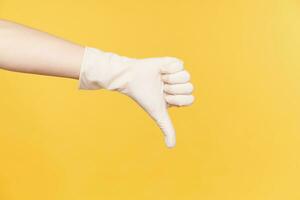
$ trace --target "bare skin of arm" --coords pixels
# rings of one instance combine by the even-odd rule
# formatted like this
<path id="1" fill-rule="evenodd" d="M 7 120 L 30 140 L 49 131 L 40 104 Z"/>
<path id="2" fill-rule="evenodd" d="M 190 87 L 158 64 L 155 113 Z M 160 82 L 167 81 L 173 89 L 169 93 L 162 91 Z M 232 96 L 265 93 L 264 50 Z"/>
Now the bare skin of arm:
<path id="1" fill-rule="evenodd" d="M 79 78 L 80 68 L 84 53 L 85 48 L 82 46 L 34 29 L 12 22 L 5 20 L 0 20 L 0 68 L 12 71 L 53 76 L 63 77 L 77 79 Z"/>

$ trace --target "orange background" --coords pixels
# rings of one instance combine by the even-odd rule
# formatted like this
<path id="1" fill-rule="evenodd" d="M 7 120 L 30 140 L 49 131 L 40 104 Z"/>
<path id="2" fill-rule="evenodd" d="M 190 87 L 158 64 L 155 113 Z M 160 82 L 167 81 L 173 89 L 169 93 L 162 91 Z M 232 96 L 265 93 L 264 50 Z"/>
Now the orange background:
<path id="1" fill-rule="evenodd" d="M 133 101 L 117 93 L 105 91 L 78 91 L 78 81 L 72 80 L 0 71 L 1 110 L 0 143 L 0 200 L 97 200 L 102 199 L 171 200 L 299 200 L 300 172 L 299 168 L 300 138 L 300 2 L 295 0 L 188 0 L 170 1 L 147 0 L 105 1 L 87 0 L 83 1 L 59 0 L 44 1 L 32 0 L 0 0 L 0 17 L 28 25 L 68 39 L 75 42 L 132 57 L 175 56 L 182 58 L 191 74 L 196 88 L 195 95 L 197 99 L 192 107 L 170 110 L 177 132 L 177 147 L 171 150 L 165 148 L 160 130 L 148 116 Z"/>

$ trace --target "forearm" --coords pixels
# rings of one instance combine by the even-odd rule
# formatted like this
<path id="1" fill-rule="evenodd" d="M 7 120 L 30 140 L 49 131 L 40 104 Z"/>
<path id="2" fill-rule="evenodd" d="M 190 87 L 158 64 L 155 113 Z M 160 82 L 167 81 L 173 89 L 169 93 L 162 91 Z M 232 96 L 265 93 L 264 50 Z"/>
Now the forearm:
<path id="1" fill-rule="evenodd" d="M 28 27 L 4 20 L 0 20 L 0 67 L 7 70 L 21 72 L 55 76 L 78 79 L 82 60 L 84 52 L 84 47 L 59 38 L 37 30 L 32 29 Z"/>

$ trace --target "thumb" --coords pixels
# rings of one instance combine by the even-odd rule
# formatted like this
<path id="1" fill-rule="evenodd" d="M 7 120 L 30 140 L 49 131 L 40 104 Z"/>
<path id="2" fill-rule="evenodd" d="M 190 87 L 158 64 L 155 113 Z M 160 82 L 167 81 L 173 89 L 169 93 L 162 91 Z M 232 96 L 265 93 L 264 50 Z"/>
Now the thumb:
<path id="1" fill-rule="evenodd" d="M 176 143 L 176 139 L 175 132 L 172 122 L 169 115 L 167 111 L 167 109 L 163 109 L 155 116 L 154 117 L 158 126 L 159 126 L 163 133 L 164 133 L 166 146 L 170 148 L 174 147 Z"/>

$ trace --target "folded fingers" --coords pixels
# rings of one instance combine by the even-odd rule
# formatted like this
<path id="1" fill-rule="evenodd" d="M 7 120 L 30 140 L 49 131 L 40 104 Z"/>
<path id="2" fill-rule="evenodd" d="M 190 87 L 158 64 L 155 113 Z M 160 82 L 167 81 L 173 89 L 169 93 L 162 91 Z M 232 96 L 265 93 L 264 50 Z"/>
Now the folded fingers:
<path id="1" fill-rule="evenodd" d="M 190 81 L 190 74 L 185 70 L 184 69 L 183 63 L 181 60 L 177 60 L 177 62 L 173 62 L 168 65 L 164 66 L 162 69 L 162 80 L 164 83 L 164 87 L 165 99 L 169 106 L 186 106 L 191 105 L 194 101 L 194 97 L 192 94 L 194 87 L 192 83 Z"/>
<path id="2" fill-rule="evenodd" d="M 187 95 L 192 93 L 194 88 L 192 84 L 189 81 L 188 83 L 178 84 L 165 84 L 164 87 L 164 92 L 168 94 L 175 95 Z"/>
<path id="3" fill-rule="evenodd" d="M 187 83 L 190 79 L 190 74 L 185 70 L 181 70 L 183 71 L 180 71 L 176 73 L 166 74 L 162 75 L 162 78 L 164 82 L 170 84 L 174 84 Z"/>
<path id="4" fill-rule="evenodd" d="M 194 101 L 194 96 L 192 95 L 166 95 L 165 98 L 166 102 L 170 105 L 179 106 L 186 106 L 191 105 Z"/>

